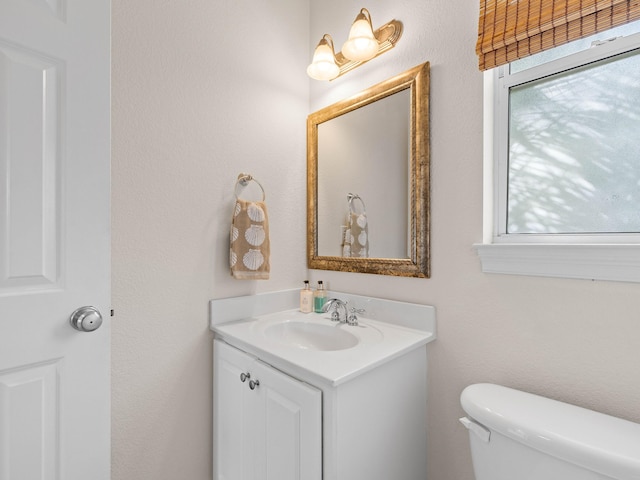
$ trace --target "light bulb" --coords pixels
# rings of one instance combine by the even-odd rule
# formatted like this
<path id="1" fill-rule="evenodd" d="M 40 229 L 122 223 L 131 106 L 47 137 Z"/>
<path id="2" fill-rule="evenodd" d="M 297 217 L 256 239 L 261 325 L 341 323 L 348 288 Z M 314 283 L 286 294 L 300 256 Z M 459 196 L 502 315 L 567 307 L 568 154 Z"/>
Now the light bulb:
<path id="1" fill-rule="evenodd" d="M 349 37 L 342 48 L 342 54 L 348 59 L 354 61 L 366 61 L 372 59 L 377 55 L 379 48 L 378 42 L 374 36 L 370 20 L 363 12 L 369 13 L 366 9 L 362 9 L 356 18 L 350 30 Z"/>
<path id="2" fill-rule="evenodd" d="M 331 37 L 328 35 L 324 35 L 315 50 L 312 62 L 307 69 L 307 74 L 312 78 L 319 80 L 331 80 L 337 77 L 340 71 L 338 65 L 336 64 L 334 51 L 332 42 L 327 41 L 326 37 Z"/>

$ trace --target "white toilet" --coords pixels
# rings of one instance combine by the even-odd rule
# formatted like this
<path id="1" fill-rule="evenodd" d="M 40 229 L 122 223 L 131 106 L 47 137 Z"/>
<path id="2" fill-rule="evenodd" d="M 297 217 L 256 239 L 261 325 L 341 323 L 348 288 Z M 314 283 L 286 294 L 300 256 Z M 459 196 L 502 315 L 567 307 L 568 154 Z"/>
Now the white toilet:
<path id="1" fill-rule="evenodd" d="M 466 387 L 461 395 L 461 404 L 468 416 L 459 419 L 469 431 L 472 457 L 476 480 L 640 480 L 640 425 L 614 417 L 539 396 L 492 384 L 476 384 Z"/>

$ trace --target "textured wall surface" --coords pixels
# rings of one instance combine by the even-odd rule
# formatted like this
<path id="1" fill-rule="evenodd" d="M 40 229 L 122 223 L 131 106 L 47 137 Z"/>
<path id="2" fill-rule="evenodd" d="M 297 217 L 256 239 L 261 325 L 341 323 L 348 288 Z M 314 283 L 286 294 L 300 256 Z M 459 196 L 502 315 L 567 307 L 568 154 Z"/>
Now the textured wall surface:
<path id="1" fill-rule="evenodd" d="M 491 381 L 519 388 L 640 422 L 640 377 L 636 368 L 640 360 L 640 285 L 483 274 L 471 244 L 482 240 L 482 79 L 474 52 L 477 23 L 478 0 L 403 0 L 362 4 L 352 0 L 239 2 L 230 0 L 136 1 L 113 0 L 113 306 L 113 480 L 205 480 L 211 478 L 211 338 L 207 323 L 207 300 L 295 287 L 307 276 L 305 250 L 305 115 L 423 62 L 431 62 L 432 279 L 415 279 L 312 270 L 311 280 L 323 279 L 333 289 L 436 306 L 439 339 L 429 346 L 429 442 L 427 454 L 430 480 L 473 480 L 466 430 L 460 425 L 459 393 L 469 383 Z M 271 224 L 273 274 L 269 282 L 232 281 L 227 270 L 228 228 L 235 178 L 240 171 L 251 171 L 266 187 Z M 331 33 L 339 49 L 360 7 L 369 8 L 375 27 L 395 18 L 404 22 L 403 39 L 391 52 L 330 83 L 311 81 L 304 72 L 321 34 Z"/>
<path id="2" fill-rule="evenodd" d="M 211 478 L 212 336 L 208 328 L 208 301 L 212 299 L 296 287 L 306 273 L 305 256 L 305 122 L 308 111 L 308 3 L 289 0 L 271 0 L 267 2 L 113 0 L 113 188 L 113 348 L 113 480 L 206 480 Z M 251 172 L 266 189 L 271 231 L 271 279 L 267 281 L 233 281 L 228 270 L 229 230 L 235 181 L 239 172 Z"/>

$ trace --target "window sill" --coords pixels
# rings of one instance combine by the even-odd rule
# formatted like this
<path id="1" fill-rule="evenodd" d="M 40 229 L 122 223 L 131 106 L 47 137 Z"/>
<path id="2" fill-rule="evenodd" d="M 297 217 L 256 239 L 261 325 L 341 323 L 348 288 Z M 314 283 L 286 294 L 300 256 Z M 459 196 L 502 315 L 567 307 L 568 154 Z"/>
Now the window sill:
<path id="1" fill-rule="evenodd" d="M 525 275 L 628 282 L 640 282 L 640 244 L 586 244 L 582 245 L 550 244 L 475 244 L 474 247 L 480 258 L 483 272 L 518 275 Z"/>

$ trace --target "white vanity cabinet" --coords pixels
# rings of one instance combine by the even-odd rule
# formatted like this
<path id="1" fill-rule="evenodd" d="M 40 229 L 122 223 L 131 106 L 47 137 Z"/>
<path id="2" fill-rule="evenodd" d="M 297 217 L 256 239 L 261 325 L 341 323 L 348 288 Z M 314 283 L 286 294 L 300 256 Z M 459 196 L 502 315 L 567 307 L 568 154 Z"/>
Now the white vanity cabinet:
<path id="1" fill-rule="evenodd" d="M 417 348 L 339 385 L 334 385 L 312 377 L 306 378 L 305 373 L 292 368 L 291 374 L 315 384 L 311 386 L 264 363 L 256 357 L 216 339 L 214 343 L 214 480 L 410 480 L 426 478 L 426 347 Z M 271 357 L 269 361 L 285 371 L 289 368 Z M 250 381 L 260 382 L 252 391 Z M 251 376 L 241 382 L 242 374 Z"/>
<path id="2" fill-rule="evenodd" d="M 214 480 L 322 480 L 322 434 L 321 430 L 322 400 L 321 391 L 295 379 L 263 363 L 254 357 L 219 340 L 214 340 Z"/>
<path id="3" fill-rule="evenodd" d="M 294 308 L 300 297 L 297 290 L 211 301 L 211 327 L 214 333 L 214 480 L 417 480 L 426 478 L 427 396 L 427 345 L 436 338 L 434 307 L 334 292 L 332 296 L 366 311 L 356 326 L 332 322 L 329 314 L 304 314 Z M 259 383 L 252 391 L 251 381 Z"/>

